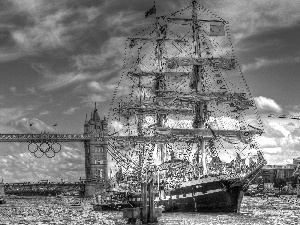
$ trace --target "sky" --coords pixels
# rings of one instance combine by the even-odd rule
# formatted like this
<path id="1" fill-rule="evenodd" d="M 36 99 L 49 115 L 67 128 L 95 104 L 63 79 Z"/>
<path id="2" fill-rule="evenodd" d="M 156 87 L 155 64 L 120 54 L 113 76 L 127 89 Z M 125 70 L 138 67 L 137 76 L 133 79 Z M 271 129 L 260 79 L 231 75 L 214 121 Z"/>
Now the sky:
<path id="1" fill-rule="evenodd" d="M 41 133 L 41 132 L 82 134 L 86 114 L 90 115 L 96 101 L 99 114 L 101 118 L 108 113 L 112 95 L 122 73 L 124 47 L 126 38 L 155 22 L 153 15 L 145 19 L 145 12 L 153 6 L 153 1 L 143 0 L 0 0 L 0 133 Z M 300 116 L 300 103 L 299 92 L 300 77 L 297 72 L 300 68 L 300 48 L 298 42 L 300 31 L 300 21 L 299 16 L 300 6 L 297 0 L 282 1 L 278 0 L 198 0 L 198 3 L 207 8 L 225 20 L 229 22 L 235 53 L 254 98 L 264 125 L 265 134 L 258 141 L 269 164 L 283 164 L 292 163 L 292 159 L 300 156 L 300 122 L 296 120 L 269 118 L 269 114 L 282 114 Z M 82 143 L 63 143 L 61 152 L 51 159 L 43 157 L 38 159 L 29 153 L 26 143 L 0 143 L 0 176 L 7 182 L 38 181 L 44 179 L 55 181 L 62 179 L 76 181 L 81 177 L 85 178 L 84 165 L 84 151 Z M 187 6 L 192 1 L 182 0 L 156 0 L 157 16 L 168 14 Z"/>

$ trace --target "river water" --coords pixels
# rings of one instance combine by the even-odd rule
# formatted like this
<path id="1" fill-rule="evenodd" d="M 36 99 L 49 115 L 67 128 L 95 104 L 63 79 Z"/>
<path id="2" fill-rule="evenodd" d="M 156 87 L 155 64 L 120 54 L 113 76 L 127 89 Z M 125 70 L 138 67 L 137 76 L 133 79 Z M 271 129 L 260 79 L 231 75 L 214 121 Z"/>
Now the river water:
<path id="1" fill-rule="evenodd" d="M 82 207 L 73 208 L 68 205 L 72 200 L 68 199 L 58 200 L 54 198 L 34 198 L 30 199 L 8 199 L 8 204 L 0 206 L 0 224 L 31 224 L 36 224 L 40 225 L 45 224 L 98 224 L 121 225 L 126 224 L 126 220 L 122 218 L 122 212 L 96 212 L 92 210 L 91 204 L 91 200 L 85 199 L 82 203 Z M 244 225 L 253 224 L 300 224 L 300 201 L 294 196 L 287 196 L 263 198 L 259 197 L 251 197 L 245 196 L 242 203 L 241 212 L 237 214 L 235 213 L 165 213 L 158 220 L 158 224 L 171 225 L 196 225 L 203 224 L 207 225 L 224 224 Z M 139 220 L 136 224 L 141 224 Z"/>

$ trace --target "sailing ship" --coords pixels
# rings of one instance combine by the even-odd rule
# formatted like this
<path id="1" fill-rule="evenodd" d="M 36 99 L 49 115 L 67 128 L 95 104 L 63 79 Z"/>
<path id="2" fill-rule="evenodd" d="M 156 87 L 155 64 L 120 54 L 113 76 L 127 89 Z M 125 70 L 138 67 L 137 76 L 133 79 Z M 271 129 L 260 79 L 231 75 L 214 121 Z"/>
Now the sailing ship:
<path id="1" fill-rule="evenodd" d="M 109 137 L 108 152 L 122 169 L 117 175 L 118 185 L 128 191 L 128 201 L 134 207 L 141 207 L 141 183 L 153 181 L 156 192 L 155 204 L 164 208 L 165 212 L 180 211 L 239 212 L 244 192 L 266 163 L 263 155 L 256 140 L 263 132 L 263 126 L 253 99 L 235 56 L 227 22 L 193 0 L 192 4 L 183 9 L 168 15 L 156 17 L 155 23 L 134 36 L 127 39 L 126 44 L 124 62 L 125 69 L 113 98 L 111 125 L 116 131 Z M 156 11 L 155 6 L 144 15 L 150 18 Z"/>

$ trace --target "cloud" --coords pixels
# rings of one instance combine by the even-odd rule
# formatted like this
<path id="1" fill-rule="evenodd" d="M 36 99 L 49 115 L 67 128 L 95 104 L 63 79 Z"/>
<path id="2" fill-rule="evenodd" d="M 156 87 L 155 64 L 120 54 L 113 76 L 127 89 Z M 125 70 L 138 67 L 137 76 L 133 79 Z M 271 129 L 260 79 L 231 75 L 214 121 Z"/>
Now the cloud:
<path id="1" fill-rule="evenodd" d="M 27 87 L 26 90 L 28 92 L 31 94 L 36 95 L 37 93 L 35 87 Z"/>
<path id="2" fill-rule="evenodd" d="M 242 71 L 244 72 L 252 70 L 257 70 L 261 68 L 270 66 L 279 65 L 285 63 L 293 63 L 297 62 L 297 58 L 285 57 L 286 58 L 277 59 L 273 59 L 259 58 L 255 58 L 255 62 L 250 64 L 242 65 Z"/>
<path id="3" fill-rule="evenodd" d="M 32 154 L 28 150 L 28 143 L 20 143 L 18 146 L 14 144 L 10 144 L 9 153 L 8 151 L 6 155 L 0 156 L 0 171 L 4 179 L 4 182 L 25 182 L 23 181 L 35 182 L 46 179 L 53 181 L 58 181 L 62 178 L 73 182 L 78 180 L 80 176 L 84 178 L 84 153 L 82 144 L 80 149 L 71 144 L 63 144 L 60 152 L 55 155 L 55 157 L 50 159 L 44 156 L 38 159 Z M 5 149 L 4 146 L 0 146 L 1 153 Z"/>
<path id="4" fill-rule="evenodd" d="M 16 91 L 16 87 L 10 87 L 10 91 L 13 93 L 16 93 L 17 89 Z"/>
<path id="5" fill-rule="evenodd" d="M 292 159 L 300 156 L 299 147 L 300 149 L 300 132 L 296 132 L 299 130 L 299 123 L 295 122 L 294 126 L 290 126 L 289 120 L 287 119 L 262 118 L 265 133 L 261 136 L 256 139 L 261 149 L 265 154 L 268 164 L 281 164 L 283 165 L 287 163 L 291 163 Z"/>
<path id="6" fill-rule="evenodd" d="M 31 110 L 32 109 L 19 107 L 14 107 L 12 108 L 0 108 L 0 133 L 15 132 L 16 132 L 16 129 L 13 127 L 9 126 L 9 123 L 13 121 L 19 120 L 22 117 L 26 116 Z"/>
<path id="7" fill-rule="evenodd" d="M 282 138 L 290 135 L 291 132 L 282 124 L 278 122 L 274 121 L 271 121 L 263 120 L 263 125 L 265 132 L 264 136 L 266 137 L 273 138 Z"/>
<path id="8" fill-rule="evenodd" d="M 16 0 L 9 0 L 16 8 L 19 12 L 26 12 L 32 15 L 38 15 L 45 11 L 46 7 L 49 8 L 45 5 L 46 1 L 42 0 L 37 1 L 35 0 L 29 0 L 25 2 L 24 1 Z"/>
<path id="9" fill-rule="evenodd" d="M 14 47 L 3 47 L 5 48 L 0 48 L 0 62 L 2 63 L 11 61 L 16 60 L 28 54 L 25 53 L 25 52 L 18 48 Z"/>
<path id="10" fill-rule="evenodd" d="M 100 91 L 101 88 L 106 91 L 115 88 L 117 80 L 112 78 L 117 76 L 111 74 L 119 73 L 114 70 L 98 70 L 98 72 L 94 71 L 83 71 L 76 68 L 67 68 L 68 72 L 55 72 L 55 69 L 49 69 L 46 65 L 33 63 L 31 66 L 34 70 L 43 76 L 40 82 L 40 89 L 44 91 L 51 91 L 59 89 L 75 84 L 84 84 L 84 81 L 89 81 L 88 86 L 91 90 L 96 91 Z M 105 81 L 99 83 L 92 80 L 99 79 L 100 78 Z M 108 80 L 114 83 L 107 83 Z M 76 90 L 79 91 L 81 90 Z"/>
<path id="11" fill-rule="evenodd" d="M 42 115 L 46 115 L 50 113 L 49 111 L 43 111 L 39 113 L 40 117 Z"/>
<path id="12" fill-rule="evenodd" d="M 90 70 L 97 69 L 115 71 L 121 69 L 123 65 L 123 57 L 125 45 L 125 37 L 111 37 L 103 43 L 100 50 L 97 52 L 93 54 L 81 54 L 73 57 L 74 65 L 78 70 Z"/>
<path id="13" fill-rule="evenodd" d="M 88 87 L 95 91 L 100 92 L 98 91 L 103 91 L 103 85 L 101 85 L 97 82 L 95 81 L 91 81 L 93 82 L 88 83 Z"/>
<path id="14" fill-rule="evenodd" d="M 261 96 L 257 97 L 254 98 L 257 107 L 260 112 L 267 112 L 272 113 L 270 112 L 280 113 L 282 112 L 282 108 L 272 99 Z"/>
<path id="15" fill-rule="evenodd" d="M 137 23 L 136 23 L 140 17 L 141 19 L 141 14 L 137 13 L 133 11 L 120 11 L 122 12 L 118 12 L 113 15 L 107 15 L 106 20 L 106 26 L 110 28 L 109 31 L 111 34 L 114 33 L 120 33 L 125 34 L 132 35 L 132 33 L 133 29 L 137 29 L 136 27 L 138 26 L 143 27 L 147 27 L 150 23 L 146 20 L 141 20 Z"/>
<path id="16" fill-rule="evenodd" d="M 107 84 L 96 82 L 97 81 L 93 81 L 88 83 L 88 87 L 93 91 L 98 92 L 104 92 L 111 91 L 115 90 L 115 89 L 117 85 L 113 83 L 105 83 Z"/>
<path id="17" fill-rule="evenodd" d="M 282 59 L 268 59 L 260 58 L 256 58 L 254 63 L 243 65 L 242 66 L 242 71 L 245 72 L 251 70 L 255 70 L 259 69 L 263 67 L 274 65 L 277 65 L 282 63 L 285 61 Z"/>
<path id="18" fill-rule="evenodd" d="M 282 148 L 280 147 L 274 147 L 272 148 L 263 148 L 261 149 L 263 153 L 268 154 L 278 154 L 282 152 Z"/>
<path id="19" fill-rule="evenodd" d="M 38 18 L 34 18 L 35 20 L 33 26 L 26 26 L 22 28 L 16 29 L 12 31 L 12 38 L 18 45 L 21 48 L 27 52 L 38 52 L 44 49 L 52 49 L 60 47 L 60 48 L 69 46 L 69 38 L 66 34 L 68 28 L 62 23 L 65 18 L 70 15 L 70 11 L 64 10 L 57 10 L 56 13 L 43 16 L 39 16 Z"/>
<path id="20" fill-rule="evenodd" d="M 257 141 L 260 147 L 263 148 L 273 148 L 278 146 L 278 143 L 277 143 L 275 138 L 271 137 L 272 138 L 268 137 L 262 136 L 258 138 Z"/>
<path id="21" fill-rule="evenodd" d="M 254 0 L 252 1 L 243 0 L 239 1 L 231 0 L 226 1 L 208 2 L 206 7 L 213 10 L 216 14 L 230 22 L 230 28 L 233 32 L 233 35 L 236 40 L 239 40 L 250 35 L 272 29 L 282 27 L 292 26 L 299 21 L 299 13 L 300 7 L 297 0 L 291 0 L 287 2 L 279 0 L 267 1 Z"/>
<path id="22" fill-rule="evenodd" d="M 82 103 L 86 103 L 88 105 L 92 105 L 96 102 L 104 102 L 109 99 L 109 98 L 104 95 L 100 94 L 88 94 L 87 96 L 83 97 Z"/>
<path id="23" fill-rule="evenodd" d="M 75 83 L 78 83 L 91 78 L 91 75 L 89 74 L 80 73 L 74 72 L 71 72 L 62 74 L 58 75 L 55 75 L 53 74 L 49 76 L 48 74 L 47 77 L 46 82 L 45 80 L 43 85 L 42 83 L 41 89 L 45 91 L 51 91 L 64 87 L 68 86 Z"/>
<path id="24" fill-rule="evenodd" d="M 34 55 L 42 53 L 46 51 L 53 50 L 72 49 L 77 43 L 78 38 L 96 25 L 96 20 L 103 12 L 101 5 L 96 1 L 92 4 L 82 4 L 78 2 L 77 3 L 68 0 L 51 2 L 43 0 L 28 0 L 24 5 L 24 1 L 14 0 L 9 0 L 1 4 L 0 14 L 2 23 L 0 25 L 0 29 L 4 29 L 8 32 L 7 39 L 8 39 L 7 44 L 12 45 L 9 49 L 4 48 L 0 50 L 0 62 L 9 61 L 28 55 Z"/>
<path id="25" fill-rule="evenodd" d="M 68 110 L 63 111 L 63 114 L 70 115 L 75 113 L 75 111 L 79 108 L 77 107 L 71 107 L 73 108 L 69 108 Z"/>

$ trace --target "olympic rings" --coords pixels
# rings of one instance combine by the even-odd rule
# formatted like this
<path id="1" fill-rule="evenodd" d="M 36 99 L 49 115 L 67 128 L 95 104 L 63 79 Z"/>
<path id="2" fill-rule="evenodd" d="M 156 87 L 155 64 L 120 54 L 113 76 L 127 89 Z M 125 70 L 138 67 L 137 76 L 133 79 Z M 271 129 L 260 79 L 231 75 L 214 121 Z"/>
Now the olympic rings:
<path id="1" fill-rule="evenodd" d="M 61 145 L 56 141 L 52 141 L 45 140 L 41 141 L 30 141 L 28 145 L 28 148 L 29 152 L 33 154 L 36 158 L 40 158 L 45 155 L 49 158 L 53 158 L 54 157 L 56 153 L 60 152 L 61 149 Z"/>

